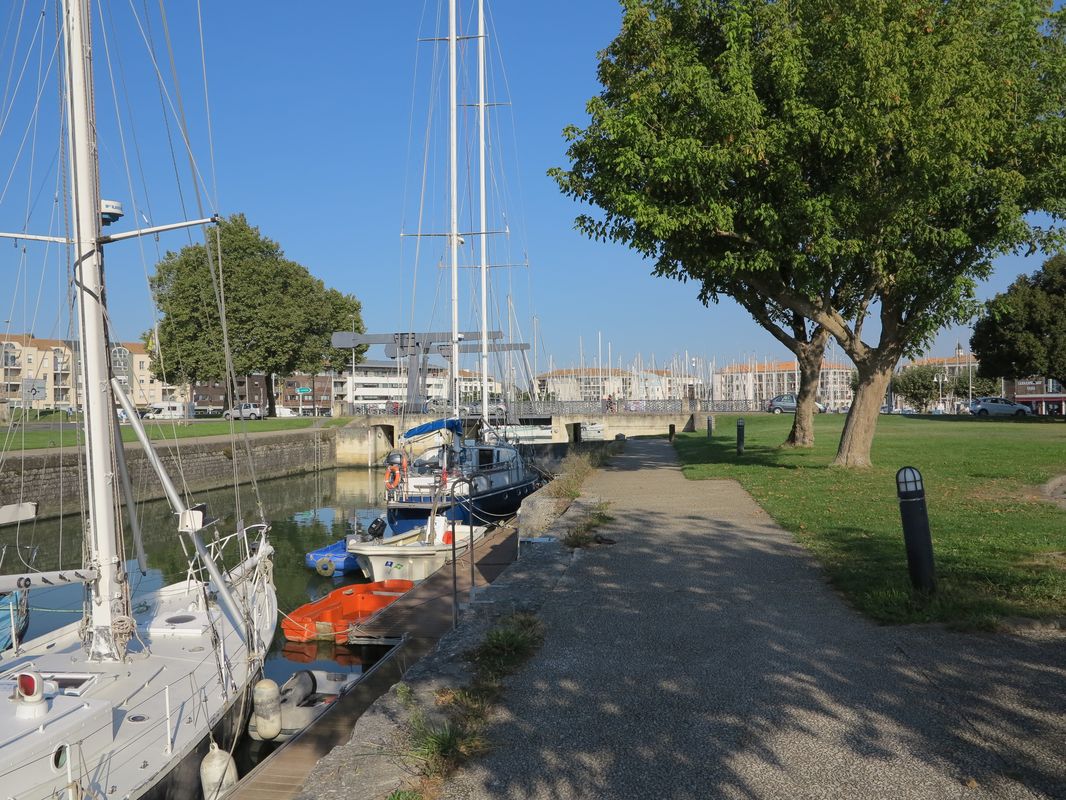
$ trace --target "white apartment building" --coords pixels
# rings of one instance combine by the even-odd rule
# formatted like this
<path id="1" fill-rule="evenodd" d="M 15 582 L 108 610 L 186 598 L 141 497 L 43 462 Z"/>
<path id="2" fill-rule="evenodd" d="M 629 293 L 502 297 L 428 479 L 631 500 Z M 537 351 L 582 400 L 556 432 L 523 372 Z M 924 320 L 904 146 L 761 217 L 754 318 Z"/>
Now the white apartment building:
<path id="1" fill-rule="evenodd" d="M 357 410 L 361 408 L 384 409 L 388 403 L 406 403 L 408 379 L 405 364 L 399 361 L 376 361 L 368 360 L 356 365 L 353 372 L 347 374 L 347 402 L 351 403 Z M 435 366 L 429 366 L 427 375 L 426 392 L 428 397 L 447 397 L 448 372 L 444 368 Z"/>
<path id="2" fill-rule="evenodd" d="M 572 401 L 599 402 L 608 397 L 629 399 L 636 384 L 632 373 L 618 369 L 578 368 L 574 369 L 559 369 L 537 376 L 539 396 L 556 401 Z"/>
<path id="3" fill-rule="evenodd" d="M 798 393 L 800 379 L 797 361 L 766 361 L 731 365 L 718 370 L 714 375 L 714 400 L 726 402 L 747 401 L 765 405 L 776 395 Z M 851 378 L 852 369 L 848 364 L 823 362 L 820 374 L 820 381 L 817 400 L 828 408 L 834 409 L 850 405 L 852 401 Z"/>
<path id="4" fill-rule="evenodd" d="M 482 378 L 480 372 L 460 369 L 457 376 L 458 391 L 460 402 L 466 403 L 480 400 L 482 393 Z M 488 376 L 488 387 L 490 398 L 502 396 L 502 384 L 494 376 Z"/>

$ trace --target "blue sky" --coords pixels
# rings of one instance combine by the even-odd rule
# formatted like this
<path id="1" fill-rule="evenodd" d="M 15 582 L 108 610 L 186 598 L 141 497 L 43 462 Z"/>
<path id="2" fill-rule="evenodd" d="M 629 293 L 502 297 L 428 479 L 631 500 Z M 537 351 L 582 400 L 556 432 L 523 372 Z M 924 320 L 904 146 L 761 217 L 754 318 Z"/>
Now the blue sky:
<path id="1" fill-rule="evenodd" d="M 206 50 L 219 212 L 240 212 L 326 284 L 361 298 L 367 331 L 388 333 L 408 326 L 448 328 L 446 288 L 434 292 L 441 273 L 431 266 L 440 241 L 424 240 L 416 300 L 412 301 L 414 240 L 400 238 L 400 229 L 413 230 L 432 47 L 416 39 L 433 36 L 437 3 L 276 2 L 272 0 L 205 3 Z M 581 340 L 586 364 L 595 362 L 599 336 L 604 360 L 610 343 L 614 363 L 628 363 L 638 353 L 661 364 L 684 351 L 722 362 L 789 355 L 729 300 L 705 309 L 695 298 L 696 287 L 650 276 L 650 266 L 621 246 L 590 242 L 572 229 L 579 206 L 561 195 L 546 170 L 565 163 L 564 125 L 585 122 L 584 103 L 598 91 L 595 54 L 615 36 L 621 15 L 616 0 L 544 1 L 493 3 L 490 49 L 501 52 L 507 78 L 506 93 L 497 70 L 492 99 L 507 99 L 511 105 L 497 112 L 512 234 L 500 255 L 509 263 L 528 260 L 529 269 L 494 270 L 497 303 L 509 282 L 517 321 L 529 341 L 533 314 L 539 319 L 538 367 L 544 370 L 550 354 L 558 367 L 578 364 Z M 115 27 L 94 41 L 98 57 L 109 49 L 113 65 L 122 49 L 121 83 L 137 115 L 155 116 L 155 125 L 136 129 L 148 185 L 163 184 L 163 200 L 152 194 L 152 222 L 170 222 L 179 211 L 174 202 L 171 158 L 161 133 L 159 97 L 126 2 L 112 2 Z M 159 252 L 149 240 L 143 250 L 129 243 L 108 250 L 108 271 L 115 329 L 121 339 L 135 338 L 152 323 L 142 276 Z M 171 4 L 171 32 L 193 137 L 209 195 L 213 190 L 198 70 L 199 56 L 193 3 Z M 108 70 L 98 65 L 96 78 L 100 120 L 104 196 L 131 204 L 113 120 Z M 17 282 L 21 288 L 6 328 L 57 336 L 55 316 L 39 309 L 33 317 L 31 291 L 39 279 L 31 264 Z M 1035 270 L 1041 258 L 1003 260 L 981 296 L 1001 291 L 1019 272 Z M 433 177 L 424 230 L 444 230 L 444 192 Z M 25 193 L 0 199 L 0 216 L 9 230 L 25 206 Z M 0 153 L 11 155 L 25 120 L 0 131 Z M 946 331 L 931 353 L 947 356 L 967 333 Z M 463 270 L 463 313 L 471 301 L 473 272 Z M 16 254 L 0 247 L 0 269 L 14 272 Z M 187 239 L 176 233 L 163 238 L 160 248 L 179 249 Z"/>

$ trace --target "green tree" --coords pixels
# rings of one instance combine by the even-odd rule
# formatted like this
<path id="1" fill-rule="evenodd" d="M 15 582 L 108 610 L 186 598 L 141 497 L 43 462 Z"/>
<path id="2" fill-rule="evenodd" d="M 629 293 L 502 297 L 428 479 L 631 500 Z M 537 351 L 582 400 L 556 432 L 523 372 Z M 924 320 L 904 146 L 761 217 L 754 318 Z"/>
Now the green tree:
<path id="1" fill-rule="evenodd" d="M 1018 277 L 1005 293 L 999 294 L 987 303 L 982 315 L 975 324 L 970 344 L 980 363 L 979 376 L 989 378 L 1020 378 L 1040 375 L 1066 384 L 1066 265 L 1066 255 L 1058 254 L 1047 260 L 1040 269 L 1031 275 Z"/>
<path id="2" fill-rule="evenodd" d="M 994 396 L 1001 394 L 1001 383 L 999 379 L 980 376 L 977 372 L 969 372 L 965 371 L 951 379 L 948 384 L 950 391 L 960 402 L 983 396 Z"/>
<path id="3" fill-rule="evenodd" d="M 361 307 L 356 297 L 329 290 L 303 266 L 285 258 L 281 248 L 238 214 L 222 221 L 207 237 L 207 244 L 189 245 L 177 253 L 167 252 L 150 281 L 162 317 L 157 327 L 158 351 L 153 347 L 152 369 L 160 379 L 189 382 L 226 379 L 232 392 L 236 375 L 262 372 L 267 379 L 269 415 L 275 415 L 273 375 L 287 376 L 299 371 L 317 373 L 338 356 L 328 341 L 335 330 L 351 330 L 353 314 L 357 330 L 362 331 Z M 216 291 L 223 297 L 232 364 L 227 369 Z"/>
<path id="4" fill-rule="evenodd" d="M 1050 248 L 1059 233 L 1032 225 L 1028 212 L 1045 209 L 1057 221 L 1064 211 L 1066 63 L 1061 14 L 1041 0 L 930 2 L 926 0 L 874 0 L 870 3 L 676 0 L 623 0 L 622 32 L 600 55 L 599 76 L 604 91 L 588 102 L 589 125 L 567 128 L 571 168 L 552 172 L 564 192 L 600 209 L 580 216 L 576 226 L 592 238 L 621 241 L 655 261 L 655 274 L 699 280 L 708 295 L 723 294 L 786 309 L 834 336 L 858 369 L 858 390 L 838 446 L 837 464 L 867 466 L 880 404 L 898 359 L 921 352 L 942 326 L 972 318 L 975 281 L 989 275 L 992 258 L 1023 245 Z"/>
<path id="5" fill-rule="evenodd" d="M 917 409 L 926 410 L 937 403 L 941 396 L 948 392 L 949 386 L 944 375 L 944 370 L 931 365 L 912 365 L 901 370 L 892 377 L 893 392 Z"/>

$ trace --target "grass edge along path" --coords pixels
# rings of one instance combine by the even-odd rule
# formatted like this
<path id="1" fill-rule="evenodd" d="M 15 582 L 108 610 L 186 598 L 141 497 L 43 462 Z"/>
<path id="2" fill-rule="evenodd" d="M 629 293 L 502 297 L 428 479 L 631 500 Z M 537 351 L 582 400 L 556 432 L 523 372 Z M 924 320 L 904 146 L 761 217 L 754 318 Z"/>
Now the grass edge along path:
<path id="1" fill-rule="evenodd" d="M 416 785 L 399 789 L 390 794 L 388 800 L 429 800 L 437 795 L 442 781 L 465 761 L 486 751 L 489 744 L 482 733 L 488 716 L 503 691 L 503 679 L 521 668 L 540 649 L 544 636 L 544 626 L 533 613 L 517 612 L 500 619 L 486 634 L 482 642 L 466 654 L 466 659 L 474 668 L 469 686 L 437 690 L 435 697 L 436 709 L 429 713 L 419 707 L 409 686 L 401 682 L 394 688 L 401 703 L 409 712 L 408 731 L 408 755 L 421 765 L 421 777 Z"/>
<path id="2" fill-rule="evenodd" d="M 802 450 L 779 447 L 791 425 L 791 415 L 746 415 L 746 455 L 737 457 L 733 432 L 736 416 L 720 415 L 717 435 L 709 441 L 704 434 L 681 434 L 674 442 L 685 477 L 691 479 L 735 478 L 782 527 L 789 531 L 821 561 L 830 582 L 860 611 L 881 623 L 939 622 L 966 629 L 994 629 L 1018 618 L 1061 621 L 1066 617 L 1066 513 L 1041 495 L 1041 486 L 1066 470 L 1066 424 L 1039 419 L 981 420 L 966 418 L 884 416 L 879 421 L 870 470 L 848 470 L 831 466 L 844 418 L 835 414 L 816 416 L 816 447 Z M 931 599 L 910 590 L 894 474 L 902 466 L 916 466 L 924 476 L 939 588 Z"/>

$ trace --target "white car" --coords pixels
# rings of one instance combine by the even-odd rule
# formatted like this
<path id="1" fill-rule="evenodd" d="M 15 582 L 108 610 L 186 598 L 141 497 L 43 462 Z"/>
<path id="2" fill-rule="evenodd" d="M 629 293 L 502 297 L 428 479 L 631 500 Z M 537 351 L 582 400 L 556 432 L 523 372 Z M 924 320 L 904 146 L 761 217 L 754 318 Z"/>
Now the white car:
<path id="1" fill-rule="evenodd" d="M 1029 406 L 1011 401 L 1001 397 L 982 397 L 974 399 L 970 407 L 970 413 L 979 416 L 1000 415 L 1027 416 L 1033 413 Z"/>
<path id="2" fill-rule="evenodd" d="M 234 407 L 225 411 L 223 416 L 226 420 L 237 419 L 249 419 L 256 420 L 260 419 L 262 415 L 259 404 L 255 403 L 241 403 Z"/>

